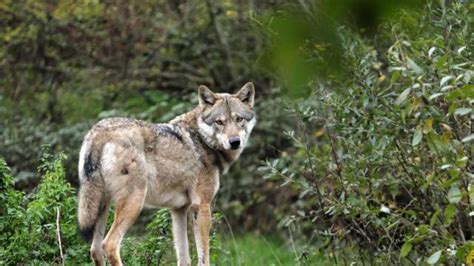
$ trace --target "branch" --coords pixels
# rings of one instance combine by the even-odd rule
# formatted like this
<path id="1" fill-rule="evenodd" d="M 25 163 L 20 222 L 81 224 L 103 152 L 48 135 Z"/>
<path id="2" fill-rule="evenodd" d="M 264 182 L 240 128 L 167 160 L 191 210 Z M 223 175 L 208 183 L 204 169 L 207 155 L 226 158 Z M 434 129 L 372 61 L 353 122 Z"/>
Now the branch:
<path id="1" fill-rule="evenodd" d="M 56 214 L 57 212 L 56 221 L 56 229 L 58 244 L 60 253 L 61 261 L 61 265 L 65 266 L 63 265 L 65 264 L 64 257 L 62 247 L 61 239 L 60 228 L 60 208 L 58 207 L 56 207 Z"/>

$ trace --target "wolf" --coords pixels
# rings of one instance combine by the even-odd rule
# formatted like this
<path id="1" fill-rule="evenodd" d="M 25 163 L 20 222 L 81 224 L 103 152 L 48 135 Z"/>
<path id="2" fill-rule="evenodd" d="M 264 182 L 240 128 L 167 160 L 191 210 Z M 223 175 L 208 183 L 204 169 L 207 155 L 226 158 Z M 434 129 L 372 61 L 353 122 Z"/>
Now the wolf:
<path id="1" fill-rule="evenodd" d="M 198 105 L 192 110 L 179 116 L 167 123 L 156 124 L 128 118 L 107 118 L 96 123 L 85 137 L 81 147 L 78 167 L 80 186 L 78 197 L 78 224 L 80 232 L 85 239 L 91 241 L 90 255 L 96 265 L 105 265 L 104 254 L 112 265 L 122 265 L 120 254 L 121 241 L 144 207 L 162 207 L 171 209 L 173 236 L 178 265 L 190 265 L 191 261 L 188 248 L 187 225 L 188 212 L 192 214 L 193 226 L 198 257 L 198 265 L 209 265 L 209 234 L 211 226 L 211 203 L 219 188 L 220 178 L 239 157 L 247 144 L 251 132 L 256 123 L 256 114 L 254 110 L 254 101 L 255 91 L 253 83 L 248 82 L 235 94 L 215 93 L 205 86 L 198 86 Z M 104 238 L 109 207 L 115 206 L 114 222 Z"/>

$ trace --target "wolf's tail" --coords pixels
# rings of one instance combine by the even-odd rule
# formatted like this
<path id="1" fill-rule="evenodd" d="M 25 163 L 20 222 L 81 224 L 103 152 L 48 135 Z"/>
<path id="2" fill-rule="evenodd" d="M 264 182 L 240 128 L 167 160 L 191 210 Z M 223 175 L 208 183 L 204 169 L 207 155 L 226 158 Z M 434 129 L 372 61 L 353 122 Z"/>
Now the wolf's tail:
<path id="1" fill-rule="evenodd" d="M 86 241 L 90 242 L 93 236 L 96 223 L 99 216 L 105 209 L 105 186 L 103 177 L 100 170 L 100 150 L 95 149 L 86 143 L 84 143 L 81 148 L 79 164 L 79 169 L 80 187 L 78 197 L 78 224 L 80 233 Z"/>

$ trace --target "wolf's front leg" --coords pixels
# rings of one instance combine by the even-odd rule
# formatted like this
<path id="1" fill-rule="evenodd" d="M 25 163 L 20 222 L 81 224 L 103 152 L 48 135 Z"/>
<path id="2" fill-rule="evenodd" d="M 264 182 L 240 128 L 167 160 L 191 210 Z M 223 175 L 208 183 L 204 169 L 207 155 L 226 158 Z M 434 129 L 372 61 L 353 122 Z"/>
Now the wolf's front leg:
<path id="1" fill-rule="evenodd" d="M 189 254 L 188 240 L 187 231 L 187 214 L 188 208 L 184 206 L 183 208 L 171 210 L 172 218 L 172 223 L 173 235 L 175 247 L 177 258 L 177 266 L 190 266 L 191 262 Z"/>
<path id="2" fill-rule="evenodd" d="M 211 215 L 210 204 L 201 204 L 193 208 L 194 214 L 194 233 L 196 242 L 196 246 L 198 255 L 198 265 L 206 266 L 210 265 L 209 258 L 209 236 L 211 225 Z"/>

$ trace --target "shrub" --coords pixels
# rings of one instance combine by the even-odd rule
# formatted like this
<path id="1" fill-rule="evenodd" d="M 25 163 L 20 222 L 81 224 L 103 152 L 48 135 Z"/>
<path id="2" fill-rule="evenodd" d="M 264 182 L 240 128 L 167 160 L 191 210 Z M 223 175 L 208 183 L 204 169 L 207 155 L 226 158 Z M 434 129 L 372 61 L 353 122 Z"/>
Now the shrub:
<path id="1" fill-rule="evenodd" d="M 474 198 L 474 166 L 472 162 L 472 125 L 474 93 L 472 63 L 474 42 L 468 8 L 462 3 L 454 2 L 449 5 L 429 5 L 420 13 L 401 12 L 392 22 L 382 26 L 375 40 L 360 37 L 343 27 L 339 32 L 344 48 L 344 63 L 351 69 L 350 78 L 342 81 L 314 81 L 312 96 L 289 106 L 288 111 L 295 121 L 287 135 L 294 142 L 293 147 L 283 152 L 278 160 L 268 161 L 261 170 L 266 173 L 266 178 L 281 180 L 300 194 L 290 208 L 291 213 L 280 224 L 310 235 L 307 239 L 338 261 L 354 261 L 402 264 L 442 263 L 455 264 L 465 260 L 466 253 L 474 248 L 472 222 Z M 388 42 L 388 47 L 384 49 L 383 44 Z"/>
<path id="2" fill-rule="evenodd" d="M 43 146 L 43 153 L 38 171 L 42 177 L 39 186 L 30 194 L 15 189 L 14 184 L 15 178 L 10 174 L 10 170 L 4 159 L 0 157 L 0 264 L 33 264 L 48 263 L 59 264 L 63 262 L 76 265 L 91 262 L 89 255 L 89 244 L 79 238 L 76 222 L 77 206 L 76 192 L 65 179 L 65 170 L 63 165 L 65 154 L 51 155 L 50 146 Z M 127 237 L 124 241 L 121 251 L 124 261 L 131 264 L 147 264 L 161 263 L 166 264 L 175 263 L 175 258 L 171 230 L 171 217 L 169 211 L 165 209 L 160 209 L 146 227 L 146 235 Z M 217 233 L 213 229 L 210 241 L 211 253 L 211 260 L 215 262 L 219 254 L 227 253 L 221 246 Z M 214 223 L 220 222 L 220 215 L 214 214 Z M 58 240 L 58 223 L 61 243 L 61 252 Z M 109 226 L 112 221 L 113 213 L 109 217 Z"/>
<path id="3" fill-rule="evenodd" d="M 65 158 L 64 154 L 53 156 L 44 151 L 38 171 L 42 174 L 42 181 L 31 195 L 14 189 L 13 179 L 4 160 L 0 158 L 0 174 L 3 178 L 1 194 L 2 201 L 0 223 L 1 248 L 0 253 L 0 263 L 5 264 L 19 264 L 30 263 L 35 264 L 47 262 L 59 264 L 63 260 L 79 263 L 88 261 L 88 249 L 78 237 L 76 226 L 76 198 L 74 189 L 65 181 L 64 169 L 62 163 Z M 62 260 L 58 242 L 57 230 L 59 230 L 63 255 Z M 59 228 L 56 220 L 59 213 Z"/>
<path id="4" fill-rule="evenodd" d="M 167 263 L 175 262 L 171 228 L 171 216 L 168 210 L 162 209 L 155 213 L 153 220 L 146 226 L 146 234 L 143 238 L 137 237 L 131 237 L 124 239 L 124 241 L 121 253 L 124 254 L 133 254 L 126 257 L 124 255 L 122 259 L 129 264 L 138 265 L 136 264 L 145 265 Z"/>

